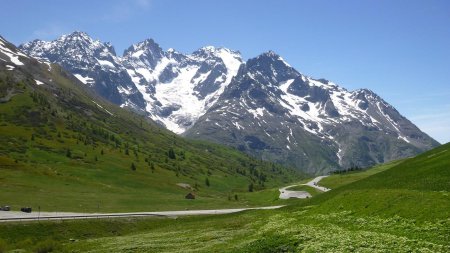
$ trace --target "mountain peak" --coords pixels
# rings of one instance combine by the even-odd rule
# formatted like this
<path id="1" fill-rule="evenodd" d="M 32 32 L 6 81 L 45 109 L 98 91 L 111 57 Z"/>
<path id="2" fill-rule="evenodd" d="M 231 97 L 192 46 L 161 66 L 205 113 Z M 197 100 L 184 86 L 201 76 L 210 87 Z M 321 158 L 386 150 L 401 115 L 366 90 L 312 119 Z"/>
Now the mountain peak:
<path id="1" fill-rule="evenodd" d="M 78 62 L 96 62 L 95 57 L 102 58 L 108 58 L 108 55 L 115 56 L 115 51 L 113 47 L 110 43 L 103 43 L 98 40 L 94 40 L 85 32 L 79 31 L 75 31 L 69 34 L 63 35 L 56 39 L 51 41 L 35 40 L 20 45 L 19 48 L 31 56 L 50 62 L 56 62 L 59 58 L 61 61 L 64 57 L 66 63 L 68 58 L 74 59 Z"/>
<path id="2" fill-rule="evenodd" d="M 66 36 L 77 37 L 90 37 L 86 32 L 82 31 L 76 31 L 78 30 L 74 31 L 70 34 Z"/>
<path id="3" fill-rule="evenodd" d="M 144 54 L 151 55 L 155 55 L 151 57 L 154 58 L 160 58 L 165 54 L 160 46 L 160 45 L 150 38 L 149 38 L 135 44 L 134 44 L 124 51 L 123 56 L 124 57 L 133 57 L 138 58 L 142 55 Z"/>
<path id="4" fill-rule="evenodd" d="M 377 96 L 376 93 L 369 89 L 365 88 L 361 88 L 361 89 L 354 90 L 353 93 L 358 94 L 362 94 L 372 96 L 376 96 L 377 98 L 378 94 Z"/>
<path id="5" fill-rule="evenodd" d="M 91 42 L 95 41 L 85 32 L 81 31 L 75 31 L 71 33 L 66 35 L 61 36 L 58 40 L 63 41 L 69 40 L 70 41 L 77 41 L 79 40 Z"/>
<path id="6" fill-rule="evenodd" d="M 282 57 L 273 51 L 271 50 L 269 50 L 251 59 L 249 59 L 250 62 L 255 61 L 268 61 L 273 62 L 280 61 L 285 65 L 289 67 L 291 67 Z"/>
<path id="7" fill-rule="evenodd" d="M 280 82 L 297 77 L 300 74 L 293 68 L 280 56 L 273 51 L 267 51 L 254 58 L 249 59 L 246 63 L 247 68 L 250 72 L 254 72 L 254 74 L 261 75 L 266 79 L 270 77 L 272 83 L 276 82 Z"/>
<path id="8" fill-rule="evenodd" d="M 160 45 L 157 43 L 156 43 L 154 39 L 150 38 L 148 38 L 143 41 L 136 44 L 138 46 L 150 48 L 160 48 Z"/>
<path id="9" fill-rule="evenodd" d="M 270 50 L 263 53 L 256 57 L 257 58 L 266 58 L 273 59 L 275 61 L 280 61 L 285 65 L 288 67 L 291 67 L 280 55 L 275 52 L 271 50 Z"/>
<path id="10" fill-rule="evenodd" d="M 218 50 L 216 49 L 219 49 L 214 46 L 208 45 L 210 46 L 205 46 L 200 48 L 199 50 L 203 51 L 207 51 L 212 52 Z"/>
<path id="11" fill-rule="evenodd" d="M 273 58 L 279 58 L 280 56 L 278 54 L 271 50 L 264 52 L 261 54 L 259 55 L 262 56 Z"/>
<path id="12" fill-rule="evenodd" d="M 233 56 L 234 58 L 238 58 L 241 59 L 241 55 L 239 51 L 235 51 L 224 47 L 206 46 L 200 48 L 191 54 L 195 56 L 205 57 L 216 56 L 220 57 L 220 56 L 225 54 Z"/>

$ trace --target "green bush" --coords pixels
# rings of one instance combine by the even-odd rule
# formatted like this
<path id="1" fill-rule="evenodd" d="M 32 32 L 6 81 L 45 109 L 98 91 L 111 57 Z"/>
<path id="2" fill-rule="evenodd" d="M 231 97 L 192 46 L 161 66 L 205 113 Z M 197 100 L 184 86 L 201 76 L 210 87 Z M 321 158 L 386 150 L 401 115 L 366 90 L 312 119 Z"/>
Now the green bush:
<path id="1" fill-rule="evenodd" d="M 253 252 L 264 253 L 279 253 L 284 252 L 286 253 L 291 252 L 295 252 L 299 242 L 296 241 L 286 236 L 278 235 L 272 235 L 268 236 L 265 236 L 251 243 L 245 248 L 238 251 L 249 253 Z"/>
<path id="2" fill-rule="evenodd" d="M 34 252 L 39 253 L 44 253 L 53 252 L 57 251 L 58 245 L 54 240 L 48 239 L 47 240 L 37 243 L 36 247 Z"/>
<path id="3" fill-rule="evenodd" d="M 4 240 L 0 239 L 0 253 L 4 253 L 7 252 L 7 244 Z"/>

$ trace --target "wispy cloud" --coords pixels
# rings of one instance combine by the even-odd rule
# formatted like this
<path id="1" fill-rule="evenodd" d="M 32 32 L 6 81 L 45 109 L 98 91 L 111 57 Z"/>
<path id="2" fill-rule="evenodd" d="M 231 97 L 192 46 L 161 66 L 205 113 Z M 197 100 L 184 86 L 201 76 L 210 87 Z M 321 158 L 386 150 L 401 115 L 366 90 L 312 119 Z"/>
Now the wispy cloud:
<path id="1" fill-rule="evenodd" d="M 100 18 L 104 21 L 113 22 L 122 22 L 127 20 L 133 16 L 137 12 L 146 11 L 150 9 L 151 5 L 151 0 L 134 0 L 132 1 L 120 1 L 112 4 L 110 8 L 106 10 L 104 15 Z"/>
<path id="2" fill-rule="evenodd" d="M 64 26 L 56 23 L 51 23 L 53 24 L 48 24 L 45 26 L 41 28 L 35 29 L 30 37 L 32 39 L 40 38 L 38 39 L 53 39 L 61 35 L 62 34 L 67 33 L 68 29 Z"/>
<path id="3" fill-rule="evenodd" d="M 134 2 L 138 5 L 137 6 L 145 8 L 149 8 L 151 5 L 151 0 L 137 0 Z"/>

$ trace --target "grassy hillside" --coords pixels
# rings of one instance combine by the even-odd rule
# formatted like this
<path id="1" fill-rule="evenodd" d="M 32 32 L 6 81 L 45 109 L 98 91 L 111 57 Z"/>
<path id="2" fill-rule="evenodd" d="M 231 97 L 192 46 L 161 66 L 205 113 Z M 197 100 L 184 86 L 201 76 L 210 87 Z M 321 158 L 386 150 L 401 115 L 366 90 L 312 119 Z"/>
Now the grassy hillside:
<path id="1" fill-rule="evenodd" d="M 345 172 L 343 171 L 339 174 L 333 174 L 325 178 L 320 181 L 320 185 L 331 189 L 335 189 L 342 186 L 365 178 L 391 168 L 396 165 L 402 162 L 404 160 L 396 160 L 388 163 L 380 164 L 365 170 L 361 170 Z"/>
<path id="2" fill-rule="evenodd" d="M 450 143 L 413 158 L 411 158 L 383 171 L 353 182 L 279 210 L 256 211 L 220 216 L 190 217 L 179 218 L 175 220 L 161 219 L 74 221 L 59 223 L 49 223 L 9 224 L 0 226 L 0 237 L 5 239 L 3 244 L 10 248 L 26 248 L 35 250 L 46 246 L 64 252 L 450 252 L 450 197 L 449 192 L 450 173 Z M 72 243 L 69 238 L 75 239 Z"/>
<path id="3" fill-rule="evenodd" d="M 386 216 L 397 215 L 407 218 L 413 218 L 417 220 L 444 219 L 450 217 L 449 201 L 450 179 L 450 144 L 446 144 L 413 158 L 405 160 L 392 168 L 339 188 L 326 194 L 319 196 L 311 201 L 311 205 L 320 204 L 316 211 L 324 212 L 328 212 L 340 210 L 350 210 L 355 213 L 369 215 L 382 215 Z"/>
<path id="4" fill-rule="evenodd" d="M 9 205 L 16 210 L 22 206 L 30 206 L 48 211 L 67 211 L 94 212 L 167 210 L 191 208 L 206 208 L 234 206 L 260 205 L 264 200 L 260 195 L 247 193 L 251 184 L 255 192 L 297 179 L 301 176 L 296 172 L 277 165 L 256 160 L 235 150 L 218 145 L 183 139 L 157 125 L 146 118 L 113 105 L 96 96 L 83 84 L 56 65 L 42 64 L 33 59 L 19 57 L 25 65 L 10 69 L 4 61 L 0 61 L 0 136 L 0 205 Z M 198 198 L 192 202 L 183 197 L 190 192 L 196 192 Z"/>

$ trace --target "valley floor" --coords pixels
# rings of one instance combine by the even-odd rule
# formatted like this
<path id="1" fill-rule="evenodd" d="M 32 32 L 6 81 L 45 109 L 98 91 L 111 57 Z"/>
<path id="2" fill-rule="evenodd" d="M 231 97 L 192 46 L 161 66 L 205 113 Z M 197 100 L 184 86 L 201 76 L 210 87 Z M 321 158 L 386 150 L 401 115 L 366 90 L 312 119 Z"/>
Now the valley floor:
<path id="1" fill-rule="evenodd" d="M 182 216 L 203 215 L 226 214 L 235 213 L 250 210 L 264 210 L 277 209 L 282 207 L 285 205 L 276 205 L 274 206 L 258 207 L 223 209 L 187 210 L 165 211 L 142 212 L 102 213 L 61 212 L 48 212 L 37 210 L 31 213 L 15 211 L 0 211 L 0 222 L 34 221 L 57 220 L 93 219 L 108 218 L 122 218 L 145 217 L 173 217 Z M 305 199 L 313 196 L 308 191 L 304 190 L 286 190 L 296 186 L 305 186 L 317 189 L 322 192 L 327 191 L 331 189 L 317 185 L 319 181 L 327 176 L 319 176 L 305 183 L 287 186 L 279 189 L 280 193 L 279 199 L 287 199 L 294 198 Z"/>

